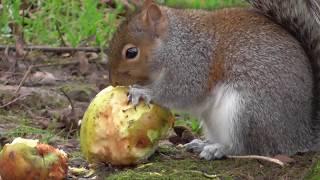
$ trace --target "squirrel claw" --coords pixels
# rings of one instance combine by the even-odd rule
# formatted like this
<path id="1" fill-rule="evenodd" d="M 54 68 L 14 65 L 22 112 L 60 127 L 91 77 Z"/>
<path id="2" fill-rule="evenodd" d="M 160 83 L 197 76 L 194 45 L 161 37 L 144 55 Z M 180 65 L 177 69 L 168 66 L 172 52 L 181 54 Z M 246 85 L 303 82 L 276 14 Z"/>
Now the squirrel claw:
<path id="1" fill-rule="evenodd" d="M 137 106 L 138 105 L 140 100 L 143 99 L 145 103 L 145 104 L 149 105 L 151 101 L 151 97 L 148 90 L 141 88 L 139 88 L 135 86 L 130 86 L 128 98 L 129 100 L 133 105 L 133 106 Z"/>
<path id="2" fill-rule="evenodd" d="M 222 145 L 217 143 L 215 144 L 211 144 L 204 146 L 203 150 L 202 151 L 199 156 L 200 156 L 200 158 L 207 160 L 220 159 L 224 157 L 225 155 L 225 147 Z"/>

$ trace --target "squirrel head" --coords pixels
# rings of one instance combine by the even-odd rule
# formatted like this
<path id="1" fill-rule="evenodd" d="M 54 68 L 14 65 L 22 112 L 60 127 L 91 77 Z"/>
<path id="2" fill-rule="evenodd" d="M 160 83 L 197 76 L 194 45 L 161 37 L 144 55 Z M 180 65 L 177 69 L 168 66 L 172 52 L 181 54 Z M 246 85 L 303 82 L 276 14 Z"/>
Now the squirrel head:
<path id="1" fill-rule="evenodd" d="M 159 46 L 159 40 L 165 36 L 167 27 L 167 17 L 162 8 L 151 0 L 146 0 L 141 7 L 138 7 L 138 10 L 119 26 L 110 43 L 110 53 L 108 54 L 109 62 L 109 78 L 112 85 L 123 85 L 140 84 L 142 85 L 148 83 L 152 78 L 150 67 L 150 61 L 152 61 L 152 56 L 153 50 Z"/>

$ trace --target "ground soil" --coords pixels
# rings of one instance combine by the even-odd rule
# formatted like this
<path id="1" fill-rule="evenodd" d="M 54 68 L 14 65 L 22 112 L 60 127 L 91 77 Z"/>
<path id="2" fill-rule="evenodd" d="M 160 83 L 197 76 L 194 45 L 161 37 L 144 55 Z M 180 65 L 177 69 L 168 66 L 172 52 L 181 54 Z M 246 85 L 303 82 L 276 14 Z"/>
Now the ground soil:
<path id="1" fill-rule="evenodd" d="M 124 167 L 116 167 L 106 164 L 90 165 L 81 155 L 79 144 L 79 128 L 78 123 L 91 100 L 95 94 L 108 85 L 108 76 L 105 58 L 101 54 L 80 52 L 74 53 L 54 53 L 30 52 L 23 57 L 19 57 L 13 52 L 6 53 L 0 51 L 0 148 L 17 137 L 34 138 L 64 150 L 69 155 L 69 172 L 68 179 L 291 179 L 320 179 L 320 153 L 313 152 L 295 155 L 291 157 L 294 161 L 282 167 L 276 164 L 260 160 L 246 159 L 225 159 L 213 161 L 200 160 L 197 155 L 184 150 L 166 140 L 160 143 L 158 150 L 145 162 L 136 166 Z M 30 68 L 31 64 L 35 67 Z"/>

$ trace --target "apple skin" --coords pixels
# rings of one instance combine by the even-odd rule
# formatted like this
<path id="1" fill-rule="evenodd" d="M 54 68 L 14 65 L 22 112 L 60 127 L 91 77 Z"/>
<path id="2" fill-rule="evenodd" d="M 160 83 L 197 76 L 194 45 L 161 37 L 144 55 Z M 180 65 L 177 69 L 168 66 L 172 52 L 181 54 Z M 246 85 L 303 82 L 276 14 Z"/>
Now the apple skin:
<path id="1" fill-rule="evenodd" d="M 67 163 L 68 159 L 65 153 L 49 145 L 45 144 L 38 143 L 37 140 L 31 140 L 27 139 L 17 138 L 10 144 L 5 145 L 0 153 L 0 175 L 3 180 L 18 180 L 16 179 L 32 180 L 36 179 L 41 180 L 59 180 L 64 179 L 67 175 L 68 166 Z"/>
<path id="2" fill-rule="evenodd" d="M 80 137 L 81 150 L 83 154 L 89 162 L 100 162 L 109 163 L 113 165 L 128 165 L 137 164 L 152 155 L 157 147 L 159 140 L 165 137 L 174 123 L 174 115 L 167 109 L 154 104 L 150 104 L 148 105 L 141 101 L 135 108 L 131 103 L 128 102 L 128 87 L 119 86 L 115 87 L 109 86 L 97 94 L 90 104 L 83 118 L 81 126 Z"/>

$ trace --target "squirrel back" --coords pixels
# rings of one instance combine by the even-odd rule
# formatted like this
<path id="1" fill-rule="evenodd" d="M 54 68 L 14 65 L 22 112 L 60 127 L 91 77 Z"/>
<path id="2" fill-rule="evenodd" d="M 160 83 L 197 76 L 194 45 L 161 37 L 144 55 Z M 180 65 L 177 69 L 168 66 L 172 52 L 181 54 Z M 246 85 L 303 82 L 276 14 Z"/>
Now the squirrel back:
<path id="1" fill-rule="evenodd" d="M 279 0 L 247 0 L 257 11 L 262 13 L 271 19 L 279 24 L 285 29 L 289 31 L 295 38 L 299 40 L 306 52 L 309 58 L 313 72 L 313 78 L 314 84 L 313 93 L 315 98 L 313 100 L 313 114 L 312 118 L 313 122 L 312 126 L 317 135 L 316 134 L 315 143 L 314 149 L 320 150 L 320 82 L 320 0 L 304 0 L 306 1 L 294 0 L 287 1 Z"/>

